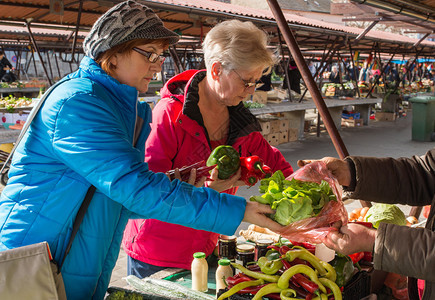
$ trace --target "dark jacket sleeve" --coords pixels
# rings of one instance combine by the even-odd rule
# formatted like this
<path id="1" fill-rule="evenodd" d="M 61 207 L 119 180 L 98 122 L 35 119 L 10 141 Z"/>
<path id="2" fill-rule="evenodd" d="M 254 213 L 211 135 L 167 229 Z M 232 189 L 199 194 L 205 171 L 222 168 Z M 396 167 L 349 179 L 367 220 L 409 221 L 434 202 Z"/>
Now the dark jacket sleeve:
<path id="1" fill-rule="evenodd" d="M 352 198 L 375 202 L 420 206 L 432 204 L 435 192 L 435 148 L 422 156 L 414 156 L 410 158 L 401 158 L 397 159 L 389 158 L 349 157 L 355 165 L 356 183 L 355 190 L 346 194 Z M 413 228 L 391 224 L 381 223 L 377 231 L 374 253 L 374 268 L 435 282 L 435 258 L 435 234 L 433 230 L 433 211 L 431 211 L 426 228 Z"/>
<path id="2" fill-rule="evenodd" d="M 355 191 L 347 194 L 352 198 L 377 202 L 401 204 L 415 206 L 421 206 L 431 204 L 435 191 L 435 150 L 434 148 L 421 157 L 417 156 L 410 158 L 401 158 L 397 159 L 389 158 L 357 157 L 349 157 L 354 162 L 356 171 L 356 184 Z"/>

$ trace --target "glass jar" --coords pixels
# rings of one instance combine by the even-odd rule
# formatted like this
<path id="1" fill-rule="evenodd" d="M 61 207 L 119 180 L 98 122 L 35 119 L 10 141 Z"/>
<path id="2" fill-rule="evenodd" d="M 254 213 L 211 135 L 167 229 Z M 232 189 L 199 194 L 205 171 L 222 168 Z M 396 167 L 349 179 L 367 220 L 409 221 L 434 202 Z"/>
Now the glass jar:
<path id="1" fill-rule="evenodd" d="M 225 280 L 229 277 L 233 276 L 233 270 L 230 264 L 230 260 L 223 258 L 225 259 L 220 259 L 218 262 L 218 267 L 216 271 L 215 277 L 216 281 L 216 295 L 221 289 L 225 289 L 227 285 Z"/>
<path id="2" fill-rule="evenodd" d="M 191 265 L 192 285 L 192 289 L 197 291 L 206 292 L 208 289 L 208 266 L 205 253 L 201 252 L 197 252 L 193 254 L 194 258 Z"/>
<path id="3" fill-rule="evenodd" d="M 220 235 L 219 237 L 218 246 L 218 255 L 219 259 L 226 258 L 233 262 L 236 257 L 236 243 L 237 237 L 233 235 L 233 236 Z"/>
<path id="4" fill-rule="evenodd" d="M 237 245 L 236 250 L 237 253 L 235 262 L 244 266 L 245 267 L 251 262 L 255 262 L 255 248 L 253 245 L 245 244 L 239 244 L 241 245 Z"/>
<path id="5" fill-rule="evenodd" d="M 257 240 L 255 250 L 255 259 L 257 262 L 258 258 L 259 258 L 266 255 L 267 251 L 269 250 L 267 247 L 273 244 L 273 240 L 267 239 L 259 239 L 261 240 Z"/>

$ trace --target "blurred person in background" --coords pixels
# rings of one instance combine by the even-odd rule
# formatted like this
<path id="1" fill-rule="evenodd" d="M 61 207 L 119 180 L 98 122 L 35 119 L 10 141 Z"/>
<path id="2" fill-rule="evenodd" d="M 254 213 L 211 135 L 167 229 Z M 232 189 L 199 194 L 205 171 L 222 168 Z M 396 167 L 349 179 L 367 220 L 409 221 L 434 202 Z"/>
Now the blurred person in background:
<path id="1" fill-rule="evenodd" d="M 146 160 L 151 170 L 158 172 L 164 172 L 203 160 L 207 160 L 212 150 L 221 145 L 231 145 L 243 156 L 258 155 L 273 171 L 282 170 L 286 177 L 293 172 L 292 168 L 279 151 L 268 143 L 261 134 L 261 126 L 253 114 L 243 104 L 248 95 L 253 94 L 262 76 L 268 73 L 278 60 L 268 48 L 268 35 L 250 22 L 242 22 L 238 20 L 229 20 L 217 25 L 208 32 L 203 43 L 206 70 L 188 70 L 170 79 L 161 90 L 161 99 L 153 110 L 153 121 L 151 125 L 151 132 L 146 144 Z M 190 269 L 194 253 L 200 251 L 209 256 L 216 247 L 219 235 L 207 230 L 198 230 L 149 218 L 145 220 L 130 220 L 124 233 L 123 248 L 128 255 L 128 274 L 145 277 L 168 267 Z M 219 180 L 215 169 L 211 176 L 212 181 L 206 181 L 205 185 L 219 192 L 235 195 L 238 186 L 244 184 L 240 177 L 240 172 L 226 180 Z"/>

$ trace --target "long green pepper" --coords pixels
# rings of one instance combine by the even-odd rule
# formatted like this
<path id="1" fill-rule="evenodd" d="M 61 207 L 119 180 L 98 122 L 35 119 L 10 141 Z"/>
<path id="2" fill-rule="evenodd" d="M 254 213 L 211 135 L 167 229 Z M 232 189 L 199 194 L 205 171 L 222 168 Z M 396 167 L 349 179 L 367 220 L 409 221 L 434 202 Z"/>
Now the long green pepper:
<path id="1" fill-rule="evenodd" d="M 241 290 L 248 287 L 255 286 L 259 285 L 264 284 L 264 280 L 260 279 L 252 281 L 247 281 L 241 282 L 235 285 L 225 293 L 221 294 L 217 300 L 220 300 L 225 299 L 235 294 Z"/>

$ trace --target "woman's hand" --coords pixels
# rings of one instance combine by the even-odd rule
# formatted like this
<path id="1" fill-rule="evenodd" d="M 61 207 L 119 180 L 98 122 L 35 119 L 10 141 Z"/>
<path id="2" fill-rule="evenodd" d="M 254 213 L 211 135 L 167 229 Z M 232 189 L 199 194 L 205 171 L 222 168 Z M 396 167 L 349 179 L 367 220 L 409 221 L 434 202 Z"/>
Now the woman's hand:
<path id="1" fill-rule="evenodd" d="M 368 228 L 365 226 L 358 224 L 349 223 L 345 226 L 343 226 L 337 231 L 333 231 L 329 233 L 325 238 L 323 242 L 326 246 L 342 254 L 349 255 L 358 252 L 372 252 L 374 247 L 376 236 L 376 230 Z"/>
<path id="2" fill-rule="evenodd" d="M 206 180 L 207 186 L 207 187 L 211 188 L 219 192 L 221 192 L 237 186 L 244 185 L 243 181 L 239 180 L 241 175 L 241 168 L 232 176 L 228 179 L 223 180 L 218 178 L 218 169 L 214 168 L 211 173 L 210 179 L 212 180 Z"/>
<path id="3" fill-rule="evenodd" d="M 319 160 L 325 163 L 327 167 L 335 177 L 341 185 L 345 186 L 349 186 L 351 181 L 351 172 L 348 164 L 346 161 L 332 157 L 325 157 Z M 316 160 L 299 160 L 297 163 L 299 167 L 303 167 L 305 165 L 315 161 Z"/>
<path id="4" fill-rule="evenodd" d="M 275 232 L 282 230 L 283 226 L 266 216 L 266 214 L 271 214 L 275 211 L 271 209 L 269 205 L 262 204 L 255 202 L 247 201 L 244 217 L 243 221 L 267 228 Z"/>
<path id="5" fill-rule="evenodd" d="M 186 182 L 188 183 L 195 186 L 196 187 L 200 187 L 204 186 L 204 184 L 207 178 L 206 176 L 202 176 L 195 184 L 196 178 L 197 170 L 196 168 L 192 168 L 190 172 L 188 181 Z M 174 171 L 174 177 L 175 179 L 179 179 L 181 182 L 181 177 L 180 173 L 179 168 L 175 168 Z M 171 176 L 167 173 L 166 174 L 171 181 Z"/>

